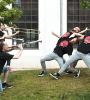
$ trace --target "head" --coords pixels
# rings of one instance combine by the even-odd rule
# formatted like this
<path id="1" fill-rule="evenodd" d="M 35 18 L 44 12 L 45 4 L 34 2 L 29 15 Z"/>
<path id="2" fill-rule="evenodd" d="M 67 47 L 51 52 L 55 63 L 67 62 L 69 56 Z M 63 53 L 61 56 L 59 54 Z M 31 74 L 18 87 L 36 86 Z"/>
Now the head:
<path id="1" fill-rule="evenodd" d="M 75 27 L 71 30 L 76 33 L 80 32 L 80 28 L 79 27 Z"/>
<path id="2" fill-rule="evenodd" d="M 2 23 L 0 23 L 0 28 L 2 31 L 5 30 L 5 25 Z"/>

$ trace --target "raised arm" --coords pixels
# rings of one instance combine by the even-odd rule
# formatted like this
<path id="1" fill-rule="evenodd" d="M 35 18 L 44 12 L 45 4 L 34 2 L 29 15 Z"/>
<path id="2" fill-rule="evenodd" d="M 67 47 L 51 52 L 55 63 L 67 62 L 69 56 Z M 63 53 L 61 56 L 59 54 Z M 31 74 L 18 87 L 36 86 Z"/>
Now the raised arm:
<path id="1" fill-rule="evenodd" d="M 79 32 L 79 34 L 82 34 L 88 30 L 87 26 L 85 29 Z"/>
<path id="2" fill-rule="evenodd" d="M 55 37 L 61 38 L 61 35 L 57 35 L 56 33 L 52 32 L 52 35 L 57 36 Z"/>

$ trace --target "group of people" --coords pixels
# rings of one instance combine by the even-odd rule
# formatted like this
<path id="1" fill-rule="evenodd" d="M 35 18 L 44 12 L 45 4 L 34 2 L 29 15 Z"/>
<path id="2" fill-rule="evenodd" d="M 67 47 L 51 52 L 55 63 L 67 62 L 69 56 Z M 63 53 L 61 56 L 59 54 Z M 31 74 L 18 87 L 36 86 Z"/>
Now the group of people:
<path id="1" fill-rule="evenodd" d="M 14 85 L 9 84 L 8 81 L 8 76 L 11 69 L 10 66 L 11 59 L 17 59 L 21 56 L 23 49 L 22 44 L 17 45 L 13 46 L 15 45 L 8 45 L 8 43 L 4 40 L 9 39 L 10 39 L 14 36 L 20 33 L 19 32 L 18 30 L 16 33 L 12 34 L 11 35 L 9 30 L 8 32 L 7 26 L 8 28 L 10 27 L 4 24 L 0 23 L 0 73 L 2 81 L 2 87 L 3 89 L 8 88 L 10 88 Z M 14 48 L 19 48 L 16 54 L 14 55 L 10 54 L 9 51 L 16 49 Z"/>
<path id="2" fill-rule="evenodd" d="M 58 42 L 57 42 L 56 46 L 51 54 L 48 55 L 41 59 L 40 61 L 42 68 L 42 70 L 38 76 L 41 76 L 39 77 L 46 75 L 47 73 L 45 61 L 47 61 L 56 60 L 60 67 L 59 71 L 54 73 L 50 73 L 50 76 L 54 78 L 55 79 L 59 79 L 62 75 L 64 73 L 73 73 L 74 75 L 74 77 L 79 77 L 80 73 L 80 70 L 76 68 L 75 67 L 78 61 L 79 60 L 83 60 L 89 68 L 90 66 L 90 60 L 89 62 L 90 56 L 90 30 L 88 28 L 84 28 L 86 29 L 81 31 L 79 27 L 76 27 L 74 28 L 68 32 L 64 33 L 66 34 L 60 35 L 55 34 L 57 33 L 52 32 L 52 35 L 57 36 L 55 37 L 59 38 Z M 5 25 L 1 23 L 0 26 L 0 74 L 2 77 L 2 85 L 3 89 L 9 87 L 7 88 L 11 88 L 13 86 L 9 84 L 8 83 L 8 75 L 10 71 L 10 65 L 11 59 L 17 59 L 21 56 L 23 49 L 22 44 L 10 46 L 9 47 L 5 41 L 7 39 L 11 38 L 16 35 L 19 34 L 19 31 L 15 32 L 17 33 L 12 34 L 8 34 L 8 30 L 6 29 Z M 16 49 L 14 48 L 19 48 L 19 51 L 14 55 L 10 54 L 9 51 Z M 64 58 L 63 59 L 64 54 L 68 54 L 69 57 L 67 61 L 66 62 Z M 75 42 L 77 45 L 77 49 L 74 53 L 73 50 L 73 46 Z"/>
<path id="3" fill-rule="evenodd" d="M 80 32 L 80 28 L 78 27 L 73 28 L 70 32 L 66 32 L 65 34 L 59 36 L 56 34 L 52 32 L 53 35 L 59 38 L 59 39 L 53 52 L 50 54 L 41 59 L 41 62 L 42 70 L 40 74 L 37 76 L 45 76 L 43 75 L 47 74 L 45 61 L 47 61 L 56 60 L 60 67 L 59 71 L 56 73 L 57 72 L 53 73 L 49 73 L 51 74 L 49 75 L 55 79 L 59 79 L 62 75 L 64 73 L 73 73 L 74 75 L 74 77 L 79 77 L 80 73 L 80 70 L 75 68 L 76 65 L 78 60 L 83 60 L 89 68 L 90 66 L 90 60 L 89 62 L 90 56 L 90 31 L 87 27 L 85 30 L 81 31 Z M 68 54 L 68 56 L 70 56 L 68 60 L 66 62 L 63 58 L 64 54 Z M 73 44 L 76 43 L 77 43 L 77 49 L 74 53 L 73 50 Z"/>

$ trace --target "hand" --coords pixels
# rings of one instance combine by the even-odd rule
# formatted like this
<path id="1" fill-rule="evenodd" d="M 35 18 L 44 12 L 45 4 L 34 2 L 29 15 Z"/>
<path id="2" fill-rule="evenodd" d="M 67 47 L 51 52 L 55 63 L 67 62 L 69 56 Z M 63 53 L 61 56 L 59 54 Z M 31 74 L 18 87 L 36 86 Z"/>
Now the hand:
<path id="1" fill-rule="evenodd" d="M 87 26 L 85 29 L 86 31 L 89 30 L 90 30 Z"/>
<path id="2" fill-rule="evenodd" d="M 51 31 L 52 35 L 53 35 L 56 33 L 52 32 Z"/>
<path id="3" fill-rule="evenodd" d="M 19 34 L 21 32 L 19 31 L 18 31 L 14 34 Z"/>
<path id="4" fill-rule="evenodd" d="M 87 32 L 88 28 L 88 27 L 86 27 L 85 29 Z"/>

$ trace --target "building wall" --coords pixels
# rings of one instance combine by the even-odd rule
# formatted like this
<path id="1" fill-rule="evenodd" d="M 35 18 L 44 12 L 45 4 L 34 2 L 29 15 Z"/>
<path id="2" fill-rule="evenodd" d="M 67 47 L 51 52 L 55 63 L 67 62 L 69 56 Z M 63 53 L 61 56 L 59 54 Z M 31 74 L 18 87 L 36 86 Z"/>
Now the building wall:
<path id="1" fill-rule="evenodd" d="M 39 50 L 24 50 L 21 57 L 19 58 L 21 59 L 13 60 L 12 59 L 11 65 L 13 69 L 26 69 L 30 68 L 32 69 L 37 68 L 41 68 L 40 61 L 41 58 L 46 55 L 52 52 L 54 47 L 55 47 L 57 40 L 57 38 L 53 36 L 52 36 L 51 32 L 56 32 L 54 33 L 60 34 L 60 26 L 61 28 L 60 23 L 60 0 L 39 0 L 39 28 L 40 32 L 39 39 L 43 40 L 42 41 L 42 43 L 39 43 Z M 50 62 L 47 62 L 47 64 L 48 68 L 52 68 L 54 66 L 58 67 L 57 63 L 54 61 Z M 13 52 L 11 52 L 12 54 L 17 52 L 17 50 Z"/>
<path id="2" fill-rule="evenodd" d="M 39 39 L 42 40 L 42 43 L 39 43 L 39 49 L 37 50 L 24 50 L 20 58 L 16 60 L 12 60 L 11 65 L 11 66 L 13 70 L 24 69 L 40 69 L 41 67 L 40 63 L 40 59 L 46 55 L 52 52 L 56 44 L 57 40 L 57 38 L 52 35 L 51 32 L 54 32 L 58 34 L 62 34 L 67 31 L 67 0 L 39 0 L 39 31 L 40 29 Z M 59 68 L 59 67 L 56 61 L 49 61 L 51 62 L 46 62 L 47 68 Z M 80 60 L 77 65 L 77 67 L 82 67 L 86 67 L 86 66 L 82 60 Z M 12 54 L 17 52 L 17 50 L 10 53 L 12 53 Z M 65 58 L 68 56 L 64 56 Z M 82 62 L 82 66 L 81 65 Z"/>

